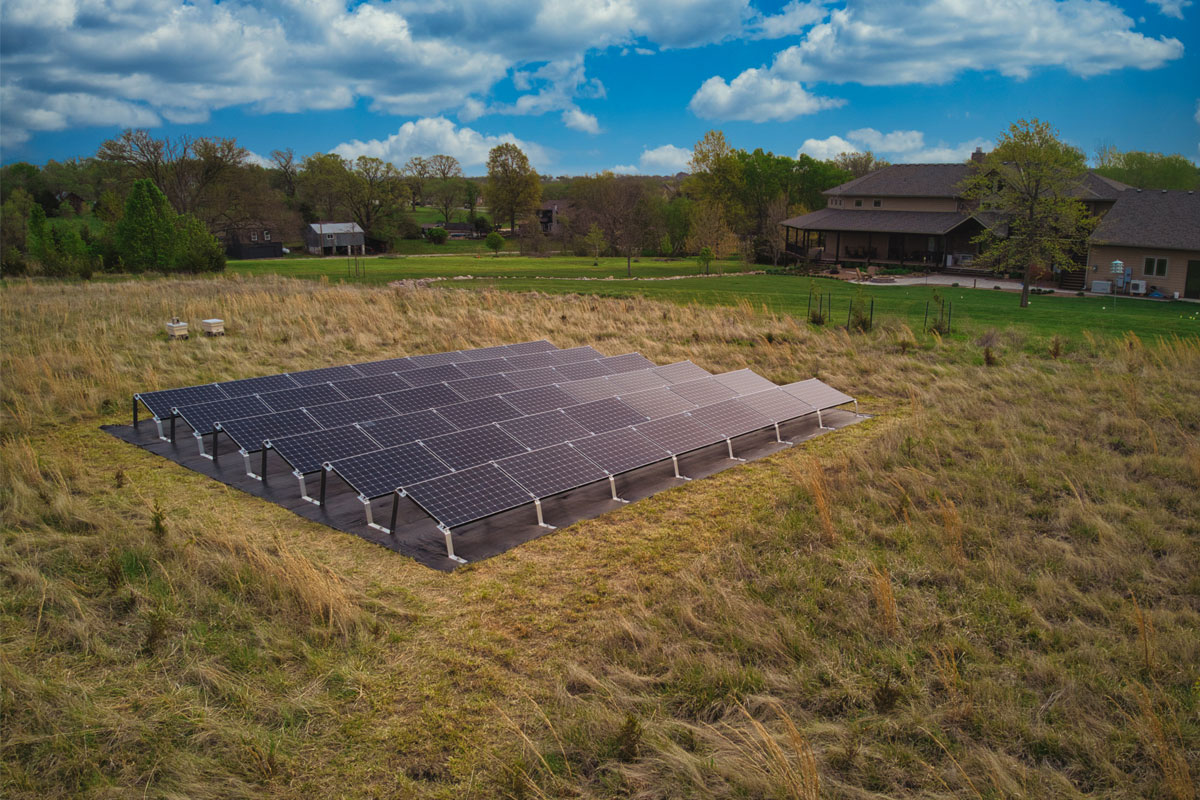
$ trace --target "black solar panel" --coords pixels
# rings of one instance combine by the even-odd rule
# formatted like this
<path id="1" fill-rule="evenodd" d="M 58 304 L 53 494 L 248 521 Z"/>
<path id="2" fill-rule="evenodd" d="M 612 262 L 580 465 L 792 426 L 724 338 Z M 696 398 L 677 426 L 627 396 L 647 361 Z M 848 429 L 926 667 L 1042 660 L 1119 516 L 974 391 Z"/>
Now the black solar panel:
<path id="1" fill-rule="evenodd" d="M 448 385 L 462 396 L 468 399 L 475 399 L 517 390 L 519 388 L 500 374 L 493 374 L 449 382 Z"/>
<path id="2" fill-rule="evenodd" d="M 141 393 L 137 395 L 156 418 L 161 419 L 169 419 L 172 415 L 172 408 L 182 405 L 188 405 L 224 399 L 228 396 L 214 383 L 195 386 Z"/>
<path id="3" fill-rule="evenodd" d="M 379 449 L 372 439 L 352 424 L 331 429 L 315 431 L 291 436 L 269 438 L 270 445 L 297 471 L 304 473 L 314 472 L 320 469 L 323 463 L 354 455 Z"/>
<path id="4" fill-rule="evenodd" d="M 709 372 L 689 361 L 682 361 L 654 368 L 654 372 L 672 383 L 677 383 L 694 380 L 708 376 Z"/>
<path id="5" fill-rule="evenodd" d="M 509 420 L 498 423 L 500 428 L 527 447 L 532 448 L 539 448 L 587 436 L 590 432 L 578 424 L 560 410 L 555 410 Z"/>
<path id="6" fill-rule="evenodd" d="M 557 383 L 566 379 L 553 368 L 539 368 L 534 369 L 509 372 L 504 374 L 513 384 L 521 388 L 529 388 Z"/>
<path id="7" fill-rule="evenodd" d="M 597 360 L 568 363 L 554 367 L 565 380 L 575 381 L 610 374 L 612 370 Z"/>
<path id="8" fill-rule="evenodd" d="M 772 420 L 737 399 L 701 407 L 690 413 L 691 417 L 698 422 L 725 437 L 737 436 L 767 427 L 772 424 Z"/>
<path id="9" fill-rule="evenodd" d="M 609 383 L 606 376 L 583 380 L 566 382 L 559 385 L 562 390 L 571 396 L 576 404 L 612 397 L 619 393 L 618 389 Z"/>
<path id="10" fill-rule="evenodd" d="M 457 526 L 532 502 L 532 498 L 527 491 L 494 465 L 485 464 L 481 466 L 404 487 L 409 496 L 438 522 L 448 528 Z"/>
<path id="11" fill-rule="evenodd" d="M 309 406 L 313 406 L 340 401 L 346 398 L 330 384 L 319 384 L 261 394 L 259 398 L 276 411 L 289 410 Z"/>
<path id="12" fill-rule="evenodd" d="M 408 370 L 414 368 L 411 364 L 408 358 L 400 357 L 402 358 L 394 358 L 354 365 L 357 370 L 364 375 L 375 375 Z"/>
<path id="13" fill-rule="evenodd" d="M 271 438 L 297 434 L 315 430 L 321 426 L 301 409 L 295 409 L 256 416 L 220 421 L 221 430 L 227 435 L 241 448 L 249 452 L 260 450 L 264 441 Z"/>
<path id="14" fill-rule="evenodd" d="M 544 339 L 540 340 L 511 344 L 504 346 L 511 353 L 515 355 L 520 355 L 557 350 L 556 346 L 550 342 Z"/>
<path id="15" fill-rule="evenodd" d="M 489 347 L 458 351 L 455 355 L 456 357 L 454 363 L 459 363 L 475 361 L 494 360 L 514 353 L 505 345 L 498 345 Z"/>
<path id="16" fill-rule="evenodd" d="M 552 352 L 539 352 L 523 355 L 515 355 L 507 358 L 508 370 L 521 370 L 539 368 L 553 366 L 557 363 L 554 359 Z"/>
<path id="17" fill-rule="evenodd" d="M 385 373 L 365 377 L 341 381 L 336 384 L 336 389 L 348 398 L 356 398 L 382 394 L 403 390 L 412 386 L 401 377 L 392 373 Z"/>
<path id="18" fill-rule="evenodd" d="M 357 423 L 358 427 L 370 436 L 383 448 L 392 447 L 426 438 L 430 438 L 455 431 L 455 427 L 431 409 L 398 416 L 393 416 Z"/>
<path id="19" fill-rule="evenodd" d="M 539 499 L 607 478 L 606 472 L 575 449 L 564 443 L 502 459 L 496 463 L 501 469 Z"/>
<path id="20" fill-rule="evenodd" d="M 669 387 L 672 391 L 685 399 L 698 405 L 705 405 L 733 398 L 737 396 L 735 391 L 718 382 L 713 377 L 708 377 L 697 380 L 676 384 Z"/>
<path id="21" fill-rule="evenodd" d="M 329 462 L 332 469 L 339 475 L 359 494 L 369 499 L 389 494 L 404 485 L 428 480 L 451 472 L 450 468 L 419 444 L 409 443 L 394 447 L 365 453 Z"/>
<path id="22" fill-rule="evenodd" d="M 447 386 L 442 384 L 431 385 L 387 394 L 382 398 L 399 413 L 402 414 L 446 405 L 460 401 L 463 398 Z"/>
<path id="23" fill-rule="evenodd" d="M 684 412 L 696 408 L 694 404 L 675 394 L 665 387 L 661 387 L 624 395 L 620 395 L 618 399 L 637 412 L 650 419 L 656 419 Z"/>
<path id="24" fill-rule="evenodd" d="M 655 420 L 635 426 L 635 430 L 673 454 L 683 453 L 721 441 L 723 437 L 685 414 L 680 414 Z"/>
<path id="25" fill-rule="evenodd" d="M 604 355 L 590 346 L 584 346 L 553 351 L 550 352 L 556 364 L 563 364 L 600 359 L 604 357 Z"/>
<path id="26" fill-rule="evenodd" d="M 491 396 L 438 407 L 438 413 L 460 428 L 468 428 L 521 416 L 521 412 L 497 396 Z"/>
<path id="27" fill-rule="evenodd" d="M 496 374 L 514 369 L 509 360 L 504 358 L 492 358 L 487 360 L 477 361 L 459 362 L 454 365 L 466 376 L 473 377 Z"/>
<path id="28" fill-rule="evenodd" d="M 778 388 L 768 390 L 739 397 L 739 401 L 775 422 L 779 422 L 804 416 L 815 412 L 815 408 Z"/>
<path id="29" fill-rule="evenodd" d="M 421 441 L 427 448 L 454 469 L 459 470 L 527 451 L 525 447 L 495 426 L 486 426 L 460 431 Z"/>
<path id="30" fill-rule="evenodd" d="M 713 376 L 716 381 L 731 389 L 740 395 L 776 388 L 776 385 L 767 379 L 748 369 L 743 369 Z"/>
<path id="31" fill-rule="evenodd" d="M 287 374 L 299 385 L 305 386 L 337 381 L 358 377 L 363 375 L 350 365 L 341 365 Z"/>
<path id="32" fill-rule="evenodd" d="M 555 386 L 543 386 L 513 392 L 503 395 L 503 399 L 512 405 L 524 414 L 534 414 L 573 405 L 577 402 L 570 394 Z"/>
<path id="33" fill-rule="evenodd" d="M 671 454 L 636 431 L 631 428 L 623 428 L 570 442 L 573 447 L 611 474 L 617 474 L 669 458 Z"/>
<path id="34" fill-rule="evenodd" d="M 853 402 L 853 398 L 831 387 L 816 378 L 785 385 L 780 389 L 815 408 L 823 410 L 847 403 Z"/>
<path id="35" fill-rule="evenodd" d="M 638 353 L 628 353 L 601 359 L 599 363 L 606 367 L 613 373 L 629 372 L 651 368 L 655 366 L 653 362 Z"/>
<path id="36" fill-rule="evenodd" d="M 305 410 L 324 427 L 331 428 L 352 423 L 392 416 L 395 416 L 395 410 L 377 395 L 376 397 L 366 397 L 329 404 L 314 406 L 306 406 Z"/>
<path id="37" fill-rule="evenodd" d="M 441 364 L 443 365 L 432 366 L 406 371 L 404 375 L 405 379 L 414 386 L 422 386 L 462 379 L 468 376 L 452 364 Z"/>
<path id="38" fill-rule="evenodd" d="M 240 397 L 297 387 L 298 384 L 287 374 L 278 374 L 223 382 L 218 384 L 229 398 Z"/>
<path id="39" fill-rule="evenodd" d="M 417 355 L 408 357 L 410 366 L 413 370 L 455 363 L 457 361 L 461 360 L 460 355 L 457 351 Z"/>
<path id="40" fill-rule="evenodd" d="M 642 370 L 619 373 L 607 377 L 607 384 L 620 393 L 628 393 L 651 388 L 664 386 L 668 383 L 666 379 L 656 374 L 652 370 Z"/>
<path id="41" fill-rule="evenodd" d="M 194 431 L 203 435 L 213 431 L 215 422 L 224 420 L 266 414 L 273 410 L 255 396 L 226 399 L 193 405 L 177 406 L 175 410 Z"/>
<path id="42" fill-rule="evenodd" d="M 638 413 L 615 398 L 608 398 L 588 403 L 569 407 L 564 410 L 573 420 L 593 433 L 608 431 L 646 421 L 648 418 Z"/>

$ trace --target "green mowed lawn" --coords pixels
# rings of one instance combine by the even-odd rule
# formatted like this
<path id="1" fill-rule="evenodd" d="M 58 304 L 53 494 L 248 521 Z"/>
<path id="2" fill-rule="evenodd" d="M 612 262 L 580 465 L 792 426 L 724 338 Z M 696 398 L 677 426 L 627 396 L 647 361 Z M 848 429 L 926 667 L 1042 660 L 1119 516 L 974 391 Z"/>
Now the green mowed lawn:
<path id="1" fill-rule="evenodd" d="M 598 266 L 593 266 L 593 259 L 585 257 L 554 257 L 538 258 L 510 255 L 495 257 L 489 252 L 478 257 L 470 253 L 432 258 L 409 257 L 401 258 L 386 257 L 358 259 L 359 275 L 354 275 L 354 262 L 345 258 L 229 261 L 227 272 L 248 275 L 278 274 L 298 278 L 340 280 L 378 284 L 400 279 L 470 276 L 535 279 L 539 277 L 560 278 L 625 278 L 626 262 L 621 258 L 601 258 Z M 657 261 L 643 260 L 632 265 L 634 277 L 665 277 L 700 274 L 702 267 L 693 260 Z M 738 261 L 712 265 L 714 271 L 721 265 L 728 271 L 744 269 Z M 561 281 L 581 291 L 580 282 Z"/>
<path id="2" fill-rule="evenodd" d="M 608 297 L 637 295 L 680 303 L 735 306 L 745 302 L 756 309 L 807 317 L 810 290 L 815 287 L 831 295 L 830 325 L 845 325 L 851 299 L 861 293 L 868 303 L 873 299 L 875 323 L 901 319 L 915 331 L 921 330 L 928 302 L 931 317 L 936 316 L 935 295 L 945 299 L 951 311 L 952 333 L 977 334 L 988 329 L 1019 328 L 1033 334 L 1081 338 L 1083 331 L 1106 336 L 1121 335 L 1130 331 L 1149 342 L 1160 336 L 1200 336 L 1200 305 L 1193 303 L 1053 295 L 1032 296 L 1029 308 L 1020 309 L 1018 296 L 1013 292 L 933 286 L 854 286 L 837 280 L 776 275 L 738 275 L 716 278 L 686 278 L 677 280 L 647 282 L 614 280 L 602 283 L 527 279 L 476 281 L 477 285 L 507 290 L 591 294 Z"/>

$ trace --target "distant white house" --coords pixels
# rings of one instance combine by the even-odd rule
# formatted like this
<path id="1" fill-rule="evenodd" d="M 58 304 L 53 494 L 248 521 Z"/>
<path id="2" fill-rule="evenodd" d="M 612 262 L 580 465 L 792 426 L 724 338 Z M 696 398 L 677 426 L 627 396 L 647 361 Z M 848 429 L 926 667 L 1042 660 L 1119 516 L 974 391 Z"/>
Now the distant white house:
<path id="1" fill-rule="evenodd" d="M 319 222 L 311 224 L 305 228 L 304 233 L 306 248 L 311 255 L 342 255 L 365 254 L 365 235 L 363 229 L 355 222 Z"/>

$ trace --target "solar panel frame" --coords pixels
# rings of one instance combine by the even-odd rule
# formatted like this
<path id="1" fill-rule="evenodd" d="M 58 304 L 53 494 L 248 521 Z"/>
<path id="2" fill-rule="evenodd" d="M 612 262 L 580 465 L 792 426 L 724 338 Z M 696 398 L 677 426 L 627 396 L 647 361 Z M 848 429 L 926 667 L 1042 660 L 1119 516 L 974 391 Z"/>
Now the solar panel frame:
<path id="1" fill-rule="evenodd" d="M 294 389 L 289 389 L 260 394 L 259 398 L 275 411 L 290 410 L 310 405 L 314 406 L 340 401 L 346 399 L 331 383 L 326 383 L 298 387 Z"/>
<path id="2" fill-rule="evenodd" d="M 326 462 L 325 467 L 336 473 L 362 497 L 372 499 L 392 493 L 405 484 L 417 483 L 452 473 L 452 469 L 419 443 L 412 442 L 396 446 L 366 452 L 353 456 Z"/>
<path id="3" fill-rule="evenodd" d="M 337 382 L 335 388 L 349 399 L 385 394 L 413 387 L 411 384 L 398 374 L 394 373 L 383 373 L 352 379 Z"/>
<path id="4" fill-rule="evenodd" d="M 399 414 L 404 414 L 452 404 L 464 400 L 459 394 L 445 384 L 433 384 L 381 395 L 383 399 Z"/>
<path id="5" fill-rule="evenodd" d="M 770 418 L 773 423 L 777 423 L 805 416 L 817 412 L 814 407 L 777 387 L 773 389 L 741 396 L 739 400 L 758 412 Z"/>
<path id="6" fill-rule="evenodd" d="M 296 471 L 305 474 L 318 471 L 327 462 L 379 449 L 373 439 L 352 424 L 333 428 L 317 430 L 290 436 L 276 437 L 267 440 L 272 448 Z"/>
<path id="7" fill-rule="evenodd" d="M 380 418 L 356 423 L 358 427 L 378 442 L 381 448 L 387 448 L 445 434 L 457 430 L 456 426 L 443 418 L 432 408 L 407 414 Z"/>
<path id="8" fill-rule="evenodd" d="M 299 386 L 307 386 L 324 383 L 328 383 L 363 376 L 353 365 L 339 365 L 291 373 L 287 373 Z"/>
<path id="9" fill-rule="evenodd" d="M 335 403 L 312 406 L 305 406 L 304 410 L 325 428 L 333 428 L 379 418 L 395 416 L 395 409 L 378 396 L 351 399 Z"/>
<path id="10" fill-rule="evenodd" d="M 447 382 L 448 386 L 464 397 L 470 400 L 516 391 L 519 387 L 500 374 L 491 374 Z"/>
<path id="11" fill-rule="evenodd" d="M 588 436 L 590 432 L 567 415 L 560 409 L 521 417 L 496 423 L 499 428 L 525 446 L 531 449 L 536 449 L 571 440 Z"/>
<path id="12" fill-rule="evenodd" d="M 139 393 L 135 395 L 151 412 L 155 419 L 168 419 L 173 416 L 172 407 L 227 399 L 225 392 L 216 384 L 202 384 L 193 386 Z"/>
<path id="13" fill-rule="evenodd" d="M 612 374 L 650 369 L 656 366 L 653 362 L 636 352 L 630 352 L 600 359 L 599 363 L 609 369 Z"/>
<path id="14" fill-rule="evenodd" d="M 524 342 L 505 345 L 506 349 L 515 355 L 525 355 L 538 352 L 557 351 L 557 346 L 545 339 Z"/>
<path id="15" fill-rule="evenodd" d="M 564 412 L 576 422 L 593 433 L 599 433 L 644 422 L 649 419 L 613 397 L 612 397 L 564 408 Z"/>
<path id="16" fill-rule="evenodd" d="M 510 371 L 514 371 L 547 367 L 554 366 L 556 362 L 554 360 L 551 352 L 539 352 L 522 355 L 517 355 L 509 356 L 506 360 L 508 363 Z"/>
<path id="17" fill-rule="evenodd" d="M 552 367 L 505 372 L 505 377 L 520 388 L 533 388 L 539 386 L 555 384 L 566 380 Z"/>
<path id="18" fill-rule="evenodd" d="M 576 400 L 559 386 L 549 385 L 506 393 L 501 396 L 504 400 L 526 415 L 536 414 L 547 411 L 566 407 L 575 404 Z"/>
<path id="19" fill-rule="evenodd" d="M 625 393 L 630 393 L 651 388 L 667 386 L 669 382 L 664 378 L 656 374 L 651 370 L 645 369 L 636 371 L 625 372 L 607 376 L 606 381 L 618 394 Z"/>
<path id="20" fill-rule="evenodd" d="M 824 410 L 848 403 L 854 402 L 854 398 L 826 384 L 818 379 L 814 378 L 789 384 L 780 387 L 783 391 L 820 410 Z"/>
<path id="21" fill-rule="evenodd" d="M 456 362 L 455 366 L 468 377 L 475 377 L 499 374 L 514 369 L 509 359 L 505 358 L 495 358 L 479 361 Z"/>
<path id="22" fill-rule="evenodd" d="M 772 426 L 773 421 L 742 402 L 740 398 L 700 407 L 690 413 L 691 418 L 721 435 L 730 438 Z"/>
<path id="23" fill-rule="evenodd" d="M 436 366 L 452 364 L 460 360 L 458 351 L 444 352 L 409 356 L 409 362 L 413 370 L 421 369 Z"/>
<path id="24" fill-rule="evenodd" d="M 765 391 L 777 385 L 749 369 L 741 369 L 712 376 L 715 380 L 740 395 L 748 394 L 759 391 Z"/>
<path id="25" fill-rule="evenodd" d="M 581 380 L 611 374 L 612 370 L 597 360 L 573 362 L 556 366 L 556 371 L 566 380 L 570 381 Z"/>
<path id="26" fill-rule="evenodd" d="M 496 465 L 537 498 L 544 498 L 607 478 L 608 473 L 566 442 L 497 460 Z"/>
<path id="27" fill-rule="evenodd" d="M 590 346 L 583 346 L 558 350 L 551 353 L 557 365 L 586 361 L 597 360 L 605 357 L 604 355 Z"/>
<path id="28" fill-rule="evenodd" d="M 697 405 L 670 391 L 669 387 L 664 386 L 624 395 L 618 395 L 618 399 L 639 413 L 651 420 L 674 415 L 695 409 Z"/>
<path id="29" fill-rule="evenodd" d="M 670 390 L 687 400 L 698 405 L 704 405 L 734 398 L 738 393 L 718 382 L 712 377 L 699 379 L 671 385 Z"/>
<path id="30" fill-rule="evenodd" d="M 653 420 L 634 426 L 634 430 L 672 454 L 678 455 L 723 441 L 724 437 L 691 417 L 686 413 L 674 415 Z"/>
<path id="31" fill-rule="evenodd" d="M 477 361 L 492 360 L 505 357 L 511 353 L 507 345 L 497 345 L 488 347 L 457 351 L 456 356 L 455 363 Z"/>
<path id="32" fill-rule="evenodd" d="M 454 470 L 465 470 L 480 464 L 517 454 L 529 449 L 495 425 L 487 425 L 420 440 L 425 447 Z"/>
<path id="33" fill-rule="evenodd" d="M 615 475 L 669 459 L 672 454 L 632 428 L 622 428 L 569 442 L 572 446 L 611 475 Z"/>
<path id="34" fill-rule="evenodd" d="M 404 374 L 405 379 L 415 387 L 430 385 L 463 379 L 469 377 L 453 363 L 435 365 L 407 371 Z"/>
<path id="35" fill-rule="evenodd" d="M 363 363 L 354 365 L 357 370 L 365 376 L 398 372 L 414 369 L 409 358 L 405 357 L 395 358 Z"/>
<path id="36" fill-rule="evenodd" d="M 173 412 L 177 414 L 197 433 L 202 435 L 214 432 L 214 423 L 226 418 L 232 419 L 269 413 L 273 410 L 256 396 L 252 395 L 247 397 L 228 398 L 211 402 L 174 407 Z"/>
<path id="37" fill-rule="evenodd" d="M 497 395 L 494 395 L 437 407 L 439 414 L 459 428 L 471 428 L 521 416 L 522 413 Z"/>
<path id="38" fill-rule="evenodd" d="M 690 361 L 682 361 L 666 365 L 654 367 L 653 371 L 664 378 L 670 383 L 680 383 L 710 376 L 709 372 Z"/>
<path id="39" fill-rule="evenodd" d="M 446 528 L 452 528 L 530 503 L 533 499 L 527 490 L 515 481 L 494 464 L 488 463 L 469 469 L 403 487 L 406 494 L 440 524 Z"/>
<path id="40" fill-rule="evenodd" d="M 608 383 L 608 376 L 601 376 L 583 380 L 563 382 L 557 386 L 573 398 L 575 404 L 590 402 L 614 396 L 620 392 Z"/>
<path id="41" fill-rule="evenodd" d="M 321 429 L 320 425 L 301 409 L 292 409 L 262 415 L 219 421 L 220 429 L 243 450 L 247 452 L 254 452 L 262 449 L 263 442 L 271 438 L 299 434 Z"/>
<path id="42" fill-rule="evenodd" d="M 287 373 L 278 374 L 220 382 L 218 384 L 229 398 L 233 398 L 292 388 L 299 386 Z"/>

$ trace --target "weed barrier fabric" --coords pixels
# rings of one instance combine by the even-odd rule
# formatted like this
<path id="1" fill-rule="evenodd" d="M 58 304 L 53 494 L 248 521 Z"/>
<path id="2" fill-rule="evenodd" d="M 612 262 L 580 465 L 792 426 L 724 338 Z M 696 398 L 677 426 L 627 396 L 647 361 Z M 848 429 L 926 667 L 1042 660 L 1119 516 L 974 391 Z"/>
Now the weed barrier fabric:
<path id="1" fill-rule="evenodd" d="M 264 482 L 246 476 L 244 461 L 232 440 L 220 436 L 217 462 L 200 456 L 193 436 L 181 434 L 174 443 L 159 440 L 155 424 L 143 422 L 139 429 L 129 425 L 108 425 L 100 428 L 117 438 L 246 493 L 267 500 L 303 518 L 354 535 L 411 558 L 432 569 L 449 572 L 461 565 L 447 558 L 444 536 L 431 518 L 410 499 L 400 498 L 395 530 L 389 534 L 368 526 L 363 505 L 355 493 L 335 474 L 328 475 L 324 507 L 301 499 L 298 480 L 281 457 L 270 450 Z M 492 557 L 551 532 L 538 524 L 532 499 L 528 504 L 454 529 L 454 551 L 469 563 Z M 541 500 L 544 521 L 559 528 L 621 508 L 623 504 L 614 501 L 607 479 Z M 615 479 L 619 497 L 634 502 L 686 483 L 676 478 L 670 459 L 620 475 Z M 741 464 L 728 458 L 726 443 L 721 442 L 678 457 L 680 474 L 697 480 Z M 747 461 L 757 460 L 787 447 L 776 442 L 773 427 L 734 439 L 734 454 Z M 815 414 L 779 425 L 784 439 L 799 443 L 830 431 L 819 428 Z M 854 424 L 866 418 L 844 410 L 823 411 L 824 424 L 831 430 Z M 374 521 L 387 527 L 392 514 L 392 496 L 372 501 Z M 316 496 L 320 475 L 307 476 L 308 494 Z M 259 453 L 252 456 L 257 468 Z"/>

